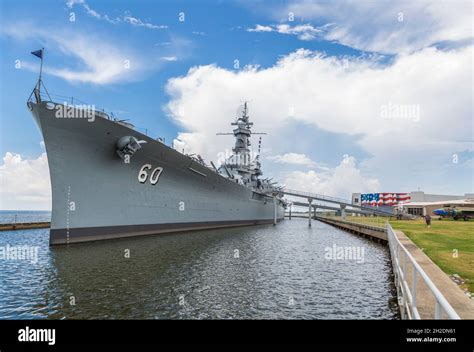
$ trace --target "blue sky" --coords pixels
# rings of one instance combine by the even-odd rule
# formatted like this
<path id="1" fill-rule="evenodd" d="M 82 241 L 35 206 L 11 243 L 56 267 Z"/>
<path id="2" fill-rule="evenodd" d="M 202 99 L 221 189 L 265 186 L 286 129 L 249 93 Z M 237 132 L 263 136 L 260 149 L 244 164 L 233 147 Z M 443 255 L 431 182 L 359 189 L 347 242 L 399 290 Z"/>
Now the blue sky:
<path id="1" fill-rule="evenodd" d="M 340 2 L 340 7 L 327 2 L 289 1 L 132 1 L 63 0 L 19 1 L 1 1 L 1 78 L 0 93 L 1 134 L 0 155 L 18 155 L 4 164 L 4 180 L 42 165 L 38 160 L 44 152 L 41 136 L 26 107 L 26 101 L 36 81 L 39 62 L 30 52 L 45 47 L 44 82 L 49 92 L 74 97 L 114 112 L 116 117 L 130 119 L 139 128 L 148 130 L 151 135 L 164 137 L 168 143 L 178 136 L 189 152 L 199 152 L 213 161 L 233 141 L 214 134 L 228 130 L 232 114 L 243 100 L 249 100 L 254 120 L 271 135 L 264 137 L 264 172 L 294 187 L 308 185 L 322 193 L 348 197 L 352 191 L 410 191 L 419 188 L 428 192 L 462 194 L 473 191 L 472 158 L 472 132 L 458 126 L 448 133 L 438 125 L 447 117 L 434 111 L 446 112 L 453 105 L 457 125 L 472 126 L 472 85 L 458 77 L 472 75 L 472 65 L 461 65 L 472 56 L 472 4 L 458 1 L 447 9 L 433 2 Z M 422 118 L 379 117 L 381 109 L 392 104 L 396 106 L 419 106 Z M 435 77 L 425 68 L 436 63 L 440 77 Z M 120 67 L 127 59 L 131 68 Z M 455 70 L 450 68 L 454 62 L 459 63 Z"/>
<path id="2" fill-rule="evenodd" d="M 68 8 L 65 1 L 42 1 L 47 6 L 40 6 L 38 1 L 7 1 L 2 2 L 2 22 L 6 25 L 25 24 L 34 31 L 35 27 L 58 31 L 65 30 L 101 37 L 106 41 L 111 40 L 120 49 L 121 45 L 139 50 L 141 55 L 158 57 L 176 57 L 178 61 L 162 62 L 161 67 L 151 70 L 135 81 L 118 82 L 114 84 L 92 84 L 72 82 L 46 74 L 44 78 L 48 91 L 59 95 L 71 96 L 114 112 L 117 117 L 132 118 L 137 125 L 169 140 L 176 136 L 179 128 L 160 108 L 169 100 L 164 91 L 164 86 L 169 78 L 186 74 L 191 66 L 213 64 L 233 70 L 235 60 L 239 60 L 241 66 L 247 65 L 272 66 L 280 57 L 301 47 L 301 41 L 292 36 L 281 37 L 277 34 L 268 36 L 251 33 L 245 30 L 266 19 L 237 2 L 217 1 L 160 1 L 159 5 L 152 1 L 88 1 L 89 6 L 99 13 L 115 18 L 129 11 L 130 15 L 158 26 L 169 26 L 162 29 L 151 29 L 125 23 L 111 24 L 88 14 L 80 3 Z M 81 68 L 82 63 L 71 55 L 65 55 L 41 37 L 32 36 L 22 41 L 3 35 L 1 39 L 2 61 L 2 99 L 1 112 L 4 131 L 21 131 L 21 139 L 17 133 L 2 133 L 1 155 L 13 150 L 27 157 L 34 157 L 41 153 L 39 146 L 40 136 L 25 105 L 25 100 L 31 91 L 38 75 L 33 71 L 14 68 L 16 60 L 38 65 L 38 60 L 29 52 L 45 46 L 45 66 Z M 349 47 L 326 41 L 305 42 L 305 48 L 327 52 L 333 55 L 358 55 L 359 51 Z M 68 21 L 71 12 L 75 13 L 75 22 Z M 184 23 L 179 21 L 179 15 L 183 11 L 185 15 Z M 12 91 L 24 93 L 12 95 Z"/>

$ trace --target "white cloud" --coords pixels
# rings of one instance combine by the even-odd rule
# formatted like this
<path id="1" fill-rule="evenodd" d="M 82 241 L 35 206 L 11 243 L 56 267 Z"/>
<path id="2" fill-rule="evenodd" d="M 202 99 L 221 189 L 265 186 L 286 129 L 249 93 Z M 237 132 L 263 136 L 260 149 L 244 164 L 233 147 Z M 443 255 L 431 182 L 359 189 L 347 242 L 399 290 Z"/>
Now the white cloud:
<path id="1" fill-rule="evenodd" d="M 28 39 L 33 37 L 44 41 L 48 50 L 55 50 L 75 59 L 80 63 L 82 68 L 70 69 L 76 62 L 70 59 L 66 61 L 67 68 L 52 67 L 47 64 L 42 68 L 45 73 L 60 77 L 69 81 L 98 84 L 109 84 L 124 81 L 132 81 L 140 79 L 144 74 L 157 69 L 162 65 L 163 61 L 155 58 L 151 55 L 141 55 L 134 49 L 122 43 L 115 45 L 113 41 L 98 34 L 91 36 L 80 31 L 56 30 L 49 28 L 41 28 L 25 23 L 17 23 L 13 25 L 5 25 L 2 32 L 16 39 Z M 28 62 L 23 62 L 21 67 L 33 71 L 37 71 L 38 67 Z"/>
<path id="2" fill-rule="evenodd" d="M 169 61 L 177 61 L 177 57 L 175 56 L 170 56 L 168 57 L 161 57 L 162 60 Z"/>
<path id="3" fill-rule="evenodd" d="M 317 164 L 304 154 L 292 153 L 285 153 L 287 154 L 271 156 L 267 157 L 267 159 L 271 160 L 277 163 L 290 164 L 309 166 L 317 166 L 315 165 Z"/>
<path id="4" fill-rule="evenodd" d="M 121 18 L 112 19 L 107 14 L 103 15 L 99 13 L 90 7 L 85 1 L 86 0 L 67 0 L 66 5 L 69 9 L 73 9 L 75 5 L 77 5 L 82 6 L 82 7 L 88 15 L 95 18 L 99 20 L 104 20 L 110 23 L 115 24 L 121 22 Z"/>
<path id="5" fill-rule="evenodd" d="M 83 4 L 83 5 L 85 9 L 88 14 L 99 19 L 101 18 L 101 15 L 94 10 L 90 8 L 87 4 Z"/>
<path id="6" fill-rule="evenodd" d="M 155 29 L 164 29 L 169 27 L 165 25 L 155 25 L 151 23 L 145 22 L 138 18 L 130 16 L 131 15 L 127 15 L 123 17 L 123 21 L 135 26 L 146 27 L 144 28 Z"/>
<path id="7" fill-rule="evenodd" d="M 84 0 L 70 0 L 66 1 L 66 6 L 69 8 L 73 8 L 74 5 L 79 4 L 83 4 L 84 2 Z"/>
<path id="8" fill-rule="evenodd" d="M 274 31 L 274 28 L 270 26 L 265 26 L 257 24 L 255 27 L 256 28 L 248 28 L 247 31 L 250 32 L 270 32 Z"/>
<path id="9" fill-rule="evenodd" d="M 288 173 L 283 176 L 283 183 L 289 189 L 301 190 L 305 191 L 348 199 L 352 193 L 356 191 L 363 192 L 376 192 L 380 191 L 381 186 L 378 179 L 369 177 L 363 175 L 356 165 L 356 160 L 351 156 L 346 156 L 338 166 L 325 172 L 318 172 L 311 170 L 306 172 L 296 171 Z"/>
<path id="10" fill-rule="evenodd" d="M 333 40 L 352 47 L 364 50 L 385 53 L 404 53 L 416 51 L 444 41 L 465 41 L 473 38 L 473 4 L 471 0 L 436 1 L 430 0 L 424 0 L 408 1 L 404 0 L 392 1 L 365 1 L 351 0 L 329 1 L 318 1 L 296 0 L 274 11 L 273 16 L 279 19 L 288 17 L 288 13 L 292 12 L 295 16 L 295 20 L 302 18 L 306 21 L 311 19 L 321 23 L 331 23 L 324 35 L 326 40 Z"/>
<path id="11" fill-rule="evenodd" d="M 171 98 L 167 106 L 168 114 L 187 130 L 178 136 L 186 144 L 185 152 L 202 154 L 207 160 L 213 160 L 233 142 L 232 138 L 216 137 L 215 133 L 230 130 L 229 122 L 235 117 L 236 108 L 245 100 L 250 100 L 250 116 L 258 130 L 270 133 L 264 138 L 264 146 L 270 150 L 287 151 L 295 150 L 294 145 L 299 142 L 297 136 L 286 137 L 288 123 L 298 122 L 331 132 L 359 136 L 359 144 L 371 157 L 361 161 L 360 166 L 366 175 L 376 175 L 385 187 L 412 190 L 419 186 L 413 178 L 417 174 L 422 174 L 426 184 L 426 175 L 437 171 L 444 162 L 451 160 L 452 152 L 471 149 L 473 109 L 472 104 L 472 45 L 445 52 L 434 48 L 425 49 L 412 54 L 400 55 L 390 64 L 382 65 L 375 56 L 356 59 L 328 57 L 306 50 L 299 50 L 286 56 L 272 67 L 261 69 L 250 67 L 240 71 L 227 70 L 213 65 L 193 67 L 185 76 L 169 79 L 166 89 Z M 401 106 L 418 106 L 420 114 L 417 118 L 384 117 L 382 110 L 389 104 Z M 399 176 L 408 171 L 413 176 L 409 178 Z M 467 175 L 455 174 L 456 182 Z M 331 145 L 327 145 L 327 153 L 331 153 Z"/>
<path id="12" fill-rule="evenodd" d="M 309 24 L 297 25 L 293 26 L 286 24 L 281 24 L 269 26 L 265 26 L 257 24 L 254 28 L 248 28 L 247 31 L 250 32 L 276 32 L 282 34 L 293 35 L 297 36 L 301 40 L 312 40 L 322 33 L 322 30 L 313 26 Z"/>
<path id="13" fill-rule="evenodd" d="M 169 27 L 165 25 L 156 25 L 152 23 L 144 21 L 139 18 L 132 16 L 129 11 L 125 11 L 125 13 L 123 16 L 119 16 L 113 19 L 106 14 L 104 15 L 99 13 L 93 9 L 87 4 L 85 0 L 66 0 L 66 6 L 72 10 L 76 4 L 82 6 L 86 13 L 91 16 L 97 19 L 106 21 L 113 24 L 121 23 L 127 23 L 131 25 L 136 26 L 142 27 L 150 29 L 165 29 Z"/>
<path id="14" fill-rule="evenodd" d="M 276 26 L 276 32 L 283 34 L 296 35 L 299 39 L 304 40 L 310 40 L 314 39 L 322 32 L 320 29 L 316 28 L 309 24 L 291 26 L 287 24 L 281 24 Z"/>
<path id="15" fill-rule="evenodd" d="M 49 172 L 46 153 L 42 153 L 37 159 L 23 159 L 21 155 L 13 153 L 7 152 L 3 158 L 3 163 L 0 167 L 0 209 L 5 210 L 47 210 L 51 209 L 51 193 Z"/>

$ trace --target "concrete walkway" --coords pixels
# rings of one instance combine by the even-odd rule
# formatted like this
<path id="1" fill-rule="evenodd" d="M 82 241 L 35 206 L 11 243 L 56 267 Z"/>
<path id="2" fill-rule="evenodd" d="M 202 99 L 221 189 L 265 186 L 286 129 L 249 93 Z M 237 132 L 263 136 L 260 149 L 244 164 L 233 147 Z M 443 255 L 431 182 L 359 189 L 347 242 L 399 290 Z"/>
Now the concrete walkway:
<path id="1" fill-rule="evenodd" d="M 395 229 L 395 233 L 400 241 L 430 278 L 435 285 L 462 319 L 474 319 L 474 301 L 465 295 L 461 289 L 422 251 L 401 231 Z M 424 282 L 418 275 L 417 286 L 417 305 L 421 319 L 434 319 L 434 313 L 435 301 L 433 295 Z M 407 265 L 407 280 L 412 288 L 413 275 L 411 265 Z M 444 316 L 442 318 L 447 319 Z"/>
<path id="2" fill-rule="evenodd" d="M 368 238 L 386 243 L 388 240 L 385 228 L 382 228 L 366 224 L 358 223 L 336 219 L 321 217 L 317 216 L 316 220 L 332 225 L 345 230 Z"/>

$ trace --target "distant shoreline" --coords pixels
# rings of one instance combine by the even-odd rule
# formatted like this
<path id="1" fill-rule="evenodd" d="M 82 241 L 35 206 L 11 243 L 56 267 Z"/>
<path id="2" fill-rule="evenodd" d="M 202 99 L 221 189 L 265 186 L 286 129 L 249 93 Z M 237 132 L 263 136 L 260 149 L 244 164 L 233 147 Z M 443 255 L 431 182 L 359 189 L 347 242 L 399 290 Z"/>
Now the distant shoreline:
<path id="1" fill-rule="evenodd" d="M 0 212 L 9 212 L 7 213 L 15 212 L 19 212 L 17 213 L 24 212 L 51 212 L 51 210 L 0 210 Z"/>

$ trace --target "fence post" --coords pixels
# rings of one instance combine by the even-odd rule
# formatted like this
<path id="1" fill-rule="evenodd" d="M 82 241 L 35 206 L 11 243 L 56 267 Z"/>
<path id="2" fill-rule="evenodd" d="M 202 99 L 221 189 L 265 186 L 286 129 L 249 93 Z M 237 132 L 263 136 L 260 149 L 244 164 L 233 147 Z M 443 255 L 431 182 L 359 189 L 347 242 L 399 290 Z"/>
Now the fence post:
<path id="1" fill-rule="evenodd" d="M 413 273 L 412 292 L 412 310 L 417 307 L 417 274 L 415 267 L 413 267 Z"/>
<path id="2" fill-rule="evenodd" d="M 407 281 L 406 273 L 407 269 L 407 258 L 408 260 L 406 253 L 404 253 L 403 270 L 403 277 L 404 281 Z"/>
<path id="3" fill-rule="evenodd" d="M 450 319 L 460 319 L 459 316 L 443 295 L 404 246 L 397 237 L 390 224 L 387 222 L 387 235 L 392 262 L 394 277 L 394 281 L 396 286 L 399 306 L 402 319 L 421 319 L 417 306 L 417 296 L 418 276 L 424 281 L 434 296 L 435 301 L 434 311 L 434 319 L 443 319 L 443 316 L 447 316 Z M 413 273 L 407 273 L 407 267 L 409 263 L 412 267 Z M 407 274 L 412 275 L 413 282 L 409 285 Z M 401 260 L 401 250 L 404 256 L 402 264 Z"/>
<path id="4" fill-rule="evenodd" d="M 441 319 L 441 306 L 437 298 L 435 297 L 436 302 L 435 309 L 435 319 L 437 320 Z"/>

